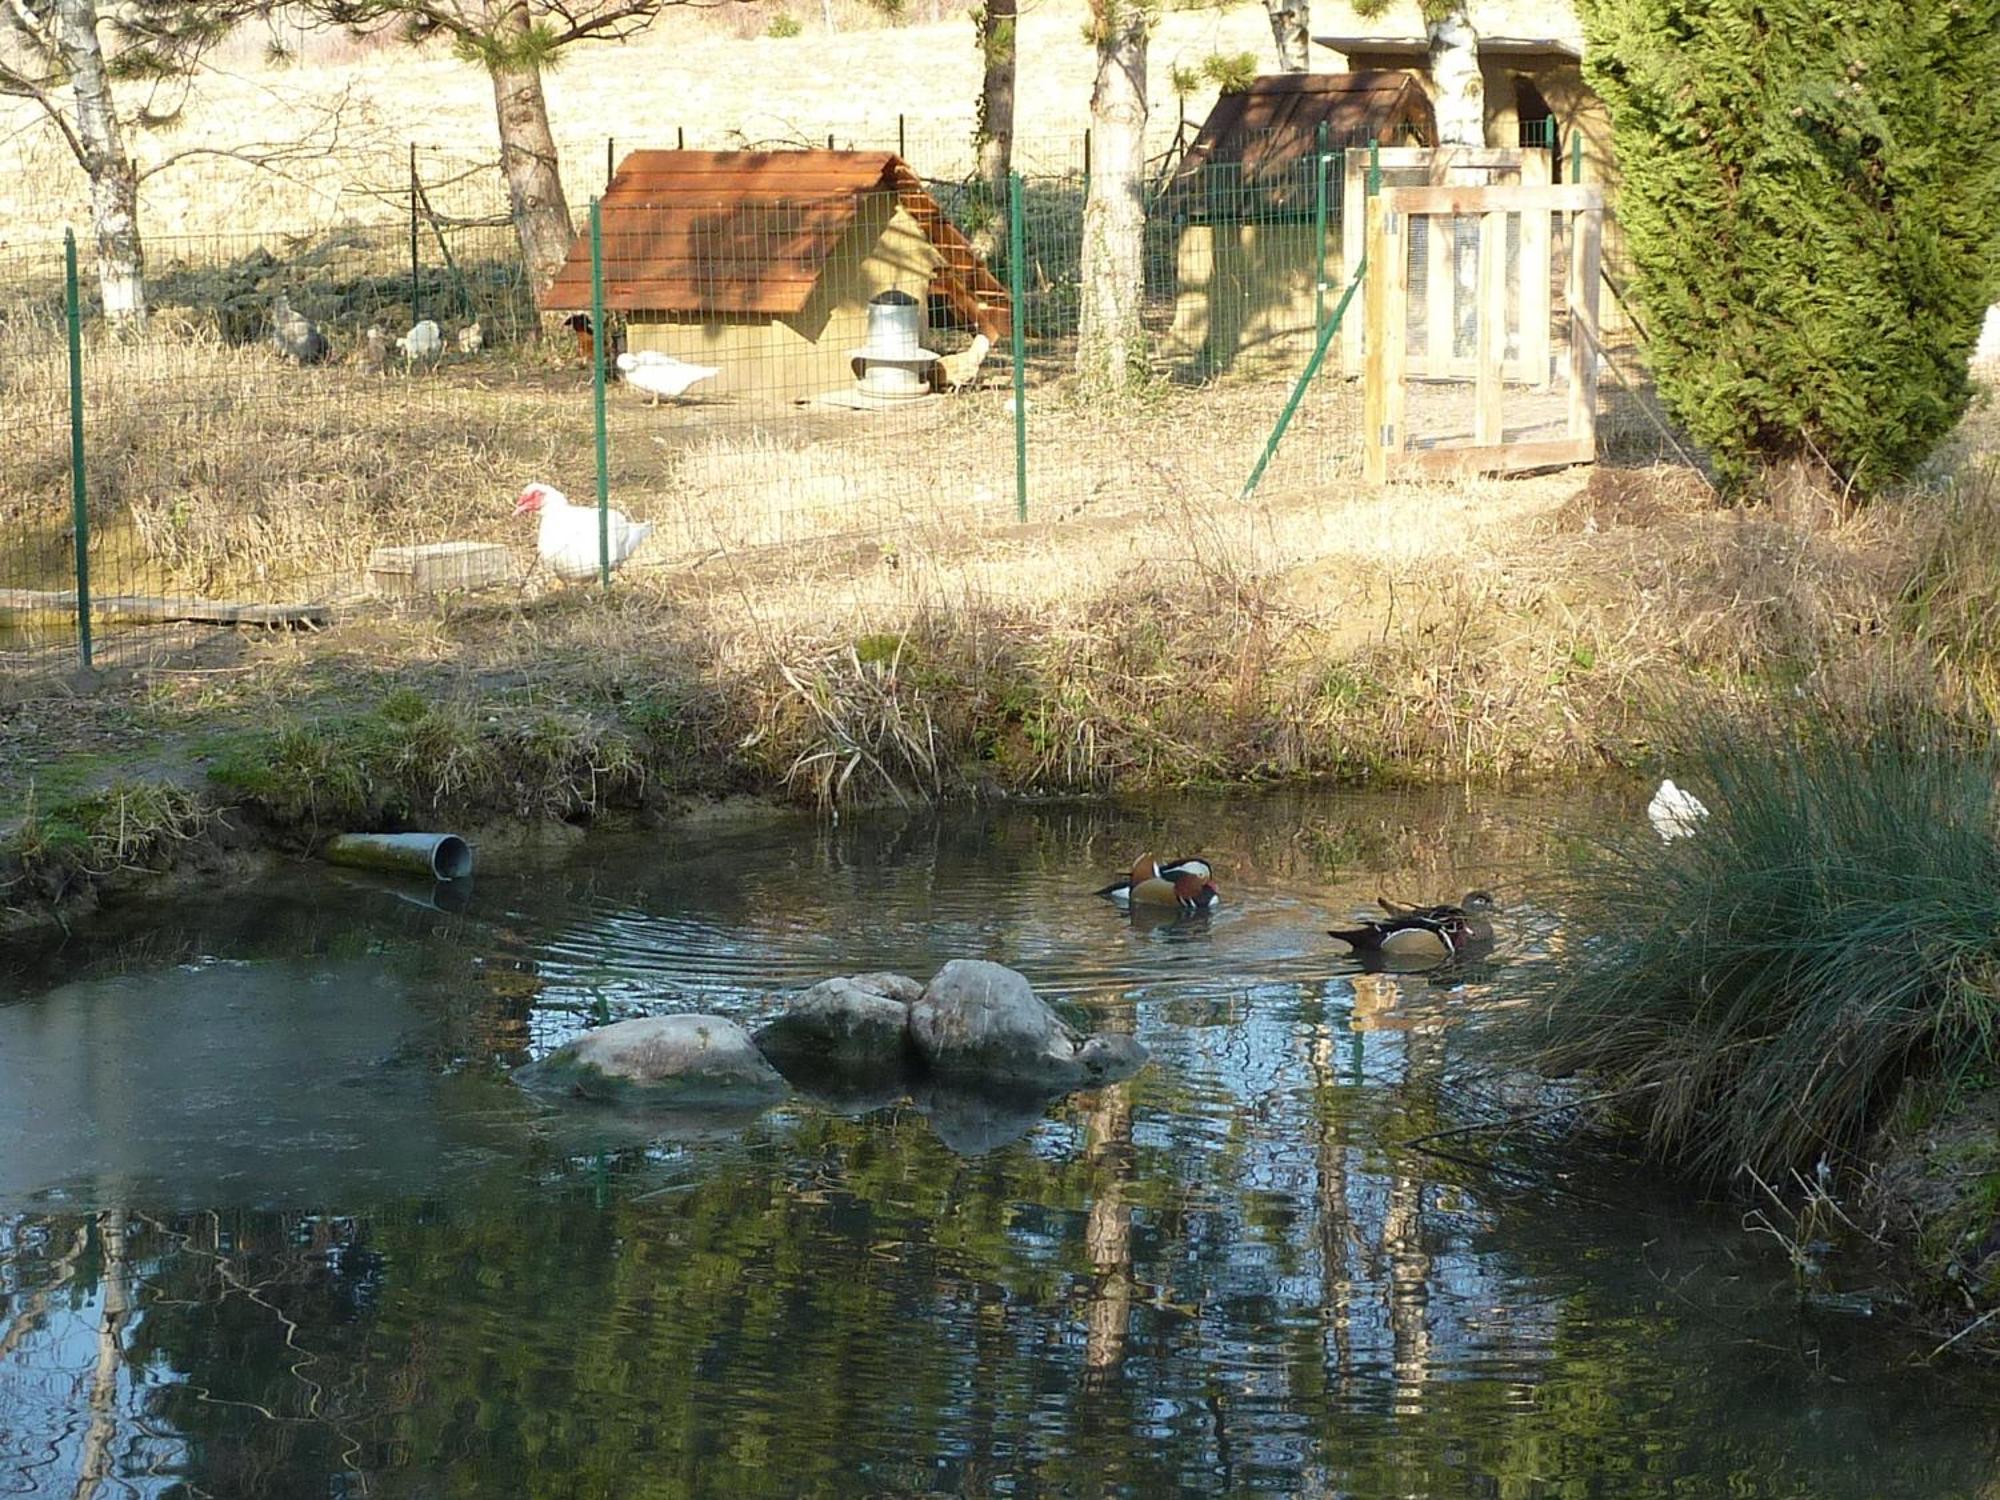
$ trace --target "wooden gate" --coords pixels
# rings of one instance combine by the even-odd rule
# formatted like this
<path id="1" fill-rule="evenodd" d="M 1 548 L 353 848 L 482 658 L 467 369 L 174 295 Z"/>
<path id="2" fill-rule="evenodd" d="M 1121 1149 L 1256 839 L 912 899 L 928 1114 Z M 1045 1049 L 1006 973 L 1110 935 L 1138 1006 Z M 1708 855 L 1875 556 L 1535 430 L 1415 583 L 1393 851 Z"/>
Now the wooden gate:
<path id="1" fill-rule="evenodd" d="M 1380 169 L 1383 187 L 1434 186 L 1547 186 L 1551 180 L 1551 157 L 1544 148 L 1449 147 L 1383 147 L 1373 150 L 1350 149 L 1345 153 L 1342 189 L 1342 265 L 1350 271 L 1361 263 L 1365 247 L 1367 184 L 1371 170 Z M 1422 272 L 1421 316 L 1411 318 L 1407 373 L 1473 376 L 1472 354 L 1455 351 L 1453 333 L 1458 324 L 1455 220 L 1443 219 L 1424 227 L 1448 231 L 1412 238 L 1413 269 Z M 1519 327 L 1530 345 L 1513 350 L 1510 362 L 1532 372 L 1546 365 L 1548 345 L 1532 346 L 1532 330 L 1548 326 L 1550 243 L 1546 222 L 1523 218 L 1518 246 L 1520 306 Z M 1352 379 L 1364 372 L 1365 344 L 1363 320 L 1353 317 L 1342 327 L 1342 369 Z"/>
<path id="2" fill-rule="evenodd" d="M 1560 186 L 1386 187 L 1367 203 L 1364 390 L 1364 467 L 1371 481 L 1419 475 L 1507 472 L 1594 461 L 1603 193 L 1599 183 Z M 1473 346 L 1469 360 L 1454 358 L 1451 325 L 1422 372 L 1413 371 L 1409 335 L 1412 223 L 1428 219 L 1426 245 L 1445 243 L 1452 218 L 1474 216 L 1479 227 Z M 1517 244 L 1545 243 L 1555 214 L 1567 221 L 1562 323 L 1568 352 L 1560 370 L 1551 370 L 1549 353 L 1558 313 L 1551 307 L 1549 262 L 1522 253 L 1516 282 L 1539 274 L 1542 296 L 1526 284 L 1510 286 L 1507 250 L 1509 216 L 1520 215 Z M 1516 359 L 1507 358 L 1510 290 L 1521 317 Z M 1470 412 L 1464 411 L 1465 365 L 1470 364 Z M 1428 375 L 1412 402 L 1411 376 Z M 1445 299 L 1435 285 L 1426 301 L 1433 307 Z"/>

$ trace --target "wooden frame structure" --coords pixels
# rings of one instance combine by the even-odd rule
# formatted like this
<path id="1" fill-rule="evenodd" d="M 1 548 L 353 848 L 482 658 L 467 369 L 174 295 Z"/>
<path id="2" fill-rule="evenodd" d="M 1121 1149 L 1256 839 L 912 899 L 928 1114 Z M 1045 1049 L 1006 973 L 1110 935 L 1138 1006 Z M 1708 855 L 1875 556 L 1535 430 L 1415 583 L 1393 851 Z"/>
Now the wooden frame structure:
<path id="1" fill-rule="evenodd" d="M 1595 461 L 1598 312 L 1604 196 L 1599 183 L 1560 186 L 1438 187 L 1386 188 L 1367 201 L 1365 315 L 1367 337 L 1364 376 L 1364 472 L 1371 482 L 1421 475 L 1507 472 Z M 1480 226 L 1472 441 L 1468 443 L 1414 447 L 1407 429 L 1410 226 L 1415 219 L 1476 215 Z M 1521 215 L 1523 246 L 1532 222 L 1546 227 L 1557 212 L 1565 216 L 1568 230 L 1565 299 L 1569 320 L 1567 413 L 1563 438 L 1506 442 L 1503 420 L 1507 294 L 1506 235 L 1508 216 Z M 1545 348 L 1552 310 L 1544 306 L 1535 335 Z M 1530 344 L 1524 289 L 1521 344 Z M 1520 260 L 1524 279 L 1530 273 L 1525 247 Z"/>
<path id="2" fill-rule="evenodd" d="M 1352 149 L 1345 152 L 1342 189 L 1342 265 L 1349 268 L 1359 265 L 1365 248 L 1367 180 L 1371 166 L 1380 166 L 1387 191 L 1390 177 L 1406 178 L 1421 171 L 1427 186 L 1550 185 L 1552 156 L 1541 148 L 1448 147 L 1382 147 L 1374 150 Z M 1458 309 L 1455 269 L 1456 225 L 1441 217 L 1431 225 L 1426 256 L 1425 317 L 1420 344 L 1407 354 L 1407 372 L 1414 376 L 1474 377 L 1475 357 L 1458 355 L 1453 347 Z M 1549 221 L 1525 215 L 1521 221 L 1519 247 L 1519 347 L 1508 361 L 1507 377 L 1544 386 L 1547 382 L 1551 271 L 1551 235 Z M 1342 369 L 1350 378 L 1363 374 L 1366 344 L 1362 320 L 1352 320 L 1342 330 Z"/>

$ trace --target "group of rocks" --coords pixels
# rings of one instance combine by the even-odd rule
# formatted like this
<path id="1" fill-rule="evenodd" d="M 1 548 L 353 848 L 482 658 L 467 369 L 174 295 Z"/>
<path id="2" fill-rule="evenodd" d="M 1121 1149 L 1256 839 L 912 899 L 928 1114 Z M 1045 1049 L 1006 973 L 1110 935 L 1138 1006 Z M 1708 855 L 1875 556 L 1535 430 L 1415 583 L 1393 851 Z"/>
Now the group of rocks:
<path id="1" fill-rule="evenodd" d="M 1006 1098 L 1018 1116 L 1026 1099 L 1036 1117 L 1046 1097 L 1127 1077 L 1145 1063 L 1147 1050 L 1133 1038 L 1116 1034 L 1082 1035 L 1040 1000 L 1024 977 L 999 963 L 954 959 L 924 985 L 902 974 L 874 973 L 824 980 L 792 998 L 781 1013 L 752 1033 L 731 1019 L 711 1014 L 664 1015 L 624 1021 L 589 1031 L 523 1072 L 523 1082 L 542 1090 L 598 1101 L 711 1110 L 756 1109 L 797 1090 L 845 1102 L 886 1103 L 909 1094 Z"/>

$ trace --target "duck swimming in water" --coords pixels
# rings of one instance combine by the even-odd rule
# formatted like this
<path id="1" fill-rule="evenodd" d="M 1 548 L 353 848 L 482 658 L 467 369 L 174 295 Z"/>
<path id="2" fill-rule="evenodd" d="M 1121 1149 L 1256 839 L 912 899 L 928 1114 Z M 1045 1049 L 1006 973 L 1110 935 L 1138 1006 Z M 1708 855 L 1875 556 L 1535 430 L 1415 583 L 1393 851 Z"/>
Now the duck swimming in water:
<path id="1" fill-rule="evenodd" d="M 1212 882 L 1212 870 L 1207 860 L 1191 857 L 1160 864 L 1147 854 L 1136 861 L 1131 872 L 1094 892 L 1121 906 L 1177 906 L 1185 912 L 1212 911 L 1219 903 L 1219 893 Z"/>
<path id="2" fill-rule="evenodd" d="M 1422 957 L 1450 958 L 1470 947 L 1491 943 L 1493 936 L 1490 915 L 1500 909 L 1490 892 L 1478 890 L 1468 893 L 1459 904 L 1412 906 L 1377 897 L 1385 918 L 1363 920 L 1353 927 L 1330 930 L 1329 934 L 1356 952 Z"/>

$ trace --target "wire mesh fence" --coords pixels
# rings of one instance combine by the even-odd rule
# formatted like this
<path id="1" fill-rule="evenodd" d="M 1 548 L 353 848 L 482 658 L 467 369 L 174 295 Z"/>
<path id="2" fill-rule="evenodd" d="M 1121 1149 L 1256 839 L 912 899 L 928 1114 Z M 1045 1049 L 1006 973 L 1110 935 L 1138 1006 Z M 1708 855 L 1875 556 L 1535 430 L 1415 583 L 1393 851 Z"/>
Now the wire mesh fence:
<path id="1" fill-rule="evenodd" d="M 660 151 L 570 149 L 571 186 L 603 198 L 599 234 L 581 233 L 554 285 L 536 295 L 492 164 L 416 148 L 366 185 L 344 187 L 304 223 L 147 240 L 147 325 L 117 328 L 98 312 L 89 254 L 67 305 L 61 246 L 30 244 L 0 259 L 0 379 L 16 436 L 0 464 L 0 650 L 69 645 L 93 612 L 101 631 L 185 621 L 303 623 L 443 591 L 545 587 L 566 578 L 690 568 L 717 554 L 823 559 L 829 547 L 921 529 L 971 549 L 1020 527 L 1229 504 L 1255 480 L 1259 497 L 1309 493 L 1360 473 L 1361 388 L 1336 355 L 1339 317 L 1358 318 L 1348 141 L 1264 151 L 1256 175 L 1227 162 L 1185 170 L 1184 137 L 1148 156 L 1132 187 L 1144 206 L 1137 378 L 1114 396 L 1077 376 L 1087 314 L 1086 205 L 1095 164 L 1082 142 L 1019 144 L 1011 193 L 972 172 L 961 142 L 927 142 L 901 121 L 892 140 L 748 153 L 742 140 L 680 132 Z M 80 526 L 70 460 L 72 373 L 80 384 L 84 507 Z M 595 508 L 599 495 L 632 526 L 628 556 Z M 521 498 L 537 482 L 568 497 L 572 508 Z M 70 305 L 79 317 L 79 362 L 66 354 Z"/>

